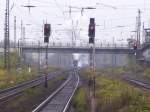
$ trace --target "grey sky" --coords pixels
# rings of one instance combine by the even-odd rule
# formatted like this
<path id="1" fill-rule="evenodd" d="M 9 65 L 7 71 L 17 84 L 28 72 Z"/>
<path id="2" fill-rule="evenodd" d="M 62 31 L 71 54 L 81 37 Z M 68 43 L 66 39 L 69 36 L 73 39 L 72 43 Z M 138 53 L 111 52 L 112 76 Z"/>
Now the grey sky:
<path id="1" fill-rule="evenodd" d="M 35 39 L 39 40 L 37 39 L 43 36 L 41 32 L 42 28 L 43 20 L 48 22 L 52 24 L 53 32 L 51 38 L 52 39 L 56 39 L 61 38 L 61 41 L 65 41 L 64 40 L 68 41 L 71 39 L 70 32 L 71 28 L 72 30 L 72 26 L 71 24 L 73 19 L 74 26 L 78 29 L 82 29 L 80 32 L 76 30 L 77 39 L 88 41 L 87 30 L 90 16 L 91 17 L 95 17 L 96 21 L 96 24 L 101 26 L 97 26 L 96 31 L 96 40 L 105 42 L 105 40 L 110 41 L 112 41 L 113 36 L 114 37 L 116 41 L 121 42 L 117 40 L 125 40 L 130 37 L 131 33 L 131 31 L 135 30 L 135 19 L 137 15 L 137 9 L 141 9 L 142 11 L 142 22 L 145 22 L 145 26 L 148 27 L 150 23 L 150 10 L 150 1 L 148 0 L 30 0 L 31 5 L 35 5 L 38 7 L 31 9 L 31 13 L 29 13 L 27 8 L 21 7 L 22 5 L 26 5 L 28 4 L 28 0 L 10 0 L 11 2 L 11 6 L 14 2 L 14 6 L 12 10 L 10 15 L 11 19 L 10 25 L 11 35 L 11 39 L 13 39 L 13 22 L 14 16 L 17 16 L 17 38 L 20 38 L 20 22 L 22 18 L 24 24 L 26 27 L 26 37 Z M 5 0 L 0 0 L 0 28 L 1 40 L 3 39 L 4 17 L 5 4 Z M 83 16 L 81 16 L 81 13 L 79 9 L 72 9 L 72 11 L 77 11 L 72 13 L 71 18 L 70 18 L 68 13 L 65 12 L 69 10 L 69 6 L 80 7 L 85 7 L 89 6 L 96 7 L 96 10 L 84 10 Z M 126 26 L 122 28 L 117 28 L 117 26 Z M 111 8 L 111 6 L 116 7 L 116 9 Z M 59 24 L 63 24 L 61 26 L 57 25 Z M 27 24 L 32 24 L 30 25 L 26 25 Z M 78 20 L 78 24 L 77 26 L 77 22 Z M 105 5 L 100 5 L 103 4 Z"/>

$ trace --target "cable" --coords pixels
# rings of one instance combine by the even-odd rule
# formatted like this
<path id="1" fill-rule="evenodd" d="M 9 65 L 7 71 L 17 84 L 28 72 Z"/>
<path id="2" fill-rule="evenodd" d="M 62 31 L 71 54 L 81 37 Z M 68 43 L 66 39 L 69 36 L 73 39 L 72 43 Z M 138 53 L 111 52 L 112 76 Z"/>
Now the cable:
<path id="1" fill-rule="evenodd" d="M 133 19 L 137 18 L 134 16 L 132 17 L 126 17 L 116 18 L 104 19 L 99 19 L 99 21 L 106 21 L 104 22 L 111 21 L 115 21 L 122 20 L 123 21 L 124 20 Z"/>
<path id="2" fill-rule="evenodd" d="M 50 3 L 52 4 L 56 4 L 55 3 L 48 1 L 46 1 L 42 0 L 42 3 L 45 3 L 46 5 Z M 33 1 L 39 2 L 41 4 L 41 0 L 32 0 Z"/>
<path id="3" fill-rule="evenodd" d="M 56 0 L 54 0 L 54 1 L 56 5 L 57 8 L 58 6 L 58 8 L 62 13 L 63 17 L 64 15 L 64 21 L 65 19 L 65 15 L 62 8 L 60 6 L 57 2 Z"/>

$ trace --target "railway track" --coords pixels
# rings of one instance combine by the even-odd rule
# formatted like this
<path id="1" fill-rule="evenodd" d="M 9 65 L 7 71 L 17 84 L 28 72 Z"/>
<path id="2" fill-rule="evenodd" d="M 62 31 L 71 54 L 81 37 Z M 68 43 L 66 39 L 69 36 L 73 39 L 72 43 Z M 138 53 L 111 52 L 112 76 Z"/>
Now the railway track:
<path id="1" fill-rule="evenodd" d="M 25 83 L 19 84 L 13 87 L 7 88 L 9 89 L 0 90 L 0 102 L 8 101 L 6 100 L 12 97 L 12 96 L 18 94 L 24 90 L 28 88 L 31 88 L 39 85 L 45 82 L 45 76 L 42 76 L 34 80 L 26 82 Z M 62 75 L 62 71 L 60 72 L 61 71 L 58 72 L 50 73 L 48 76 L 47 80 L 49 80 L 57 77 L 61 75 Z"/>
<path id="2" fill-rule="evenodd" d="M 146 90 L 150 90 L 150 84 L 145 83 L 138 80 L 127 78 L 125 78 L 126 82 L 127 80 L 128 82 L 140 87 L 141 87 Z"/>
<path id="3" fill-rule="evenodd" d="M 79 83 L 79 77 L 77 73 L 78 72 L 74 73 L 76 72 L 72 73 L 64 83 L 54 92 L 44 101 L 35 109 L 31 112 L 66 112 L 68 108 L 72 98 L 75 92 L 78 87 Z"/>

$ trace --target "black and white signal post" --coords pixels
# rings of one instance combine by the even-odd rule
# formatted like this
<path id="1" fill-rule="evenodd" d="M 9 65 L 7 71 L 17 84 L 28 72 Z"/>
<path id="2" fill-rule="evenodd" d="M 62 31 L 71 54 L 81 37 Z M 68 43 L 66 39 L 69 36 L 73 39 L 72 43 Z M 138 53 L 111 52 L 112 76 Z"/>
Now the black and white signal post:
<path id="1" fill-rule="evenodd" d="M 89 43 L 91 45 L 90 50 L 90 60 L 89 58 L 90 64 L 90 68 L 92 69 L 93 75 L 92 74 L 91 79 L 90 84 L 91 82 L 90 86 L 91 85 L 93 89 L 94 98 L 95 96 L 95 18 L 90 18 L 89 29 L 88 29 Z"/>
<path id="2" fill-rule="evenodd" d="M 48 47 L 49 39 L 51 32 L 51 25 L 49 24 L 44 24 L 44 43 L 48 44 L 46 45 L 46 49 L 45 60 L 46 58 L 45 65 L 44 69 L 45 67 L 45 86 L 47 89 L 48 85 L 48 78 L 47 80 L 48 74 Z"/>

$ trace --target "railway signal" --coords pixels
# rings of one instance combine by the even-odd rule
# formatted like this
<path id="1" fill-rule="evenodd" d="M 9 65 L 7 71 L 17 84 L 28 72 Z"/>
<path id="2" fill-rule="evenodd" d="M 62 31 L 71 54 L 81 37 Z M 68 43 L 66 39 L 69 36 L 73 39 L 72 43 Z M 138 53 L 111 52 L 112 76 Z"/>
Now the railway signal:
<path id="1" fill-rule="evenodd" d="M 89 37 L 89 44 L 93 44 L 94 42 L 94 38 L 93 37 Z"/>
<path id="2" fill-rule="evenodd" d="M 133 46 L 134 51 L 135 50 L 137 50 L 137 45 L 135 43 Z"/>
<path id="3" fill-rule="evenodd" d="M 137 42 L 135 42 L 133 46 L 134 52 L 136 57 L 137 47 Z"/>
<path id="4" fill-rule="evenodd" d="M 93 91 L 93 96 L 95 99 L 95 18 L 90 18 L 90 20 L 88 32 L 89 40 L 89 44 L 93 45 L 92 46 L 90 49 L 90 61 L 89 59 L 90 63 L 90 66 L 92 70 L 93 73 L 89 82 L 91 82 L 91 84 Z"/>
<path id="5" fill-rule="evenodd" d="M 95 18 L 90 18 L 90 22 L 88 31 L 89 41 L 90 44 L 94 44 L 95 38 L 94 39 L 95 35 Z"/>
<path id="6" fill-rule="evenodd" d="M 95 19 L 94 18 L 90 18 L 90 22 L 89 26 L 88 35 L 89 37 L 93 37 L 94 39 L 95 35 Z"/>
<path id="7" fill-rule="evenodd" d="M 46 58 L 45 67 L 46 65 L 45 70 L 45 88 L 49 87 L 48 86 L 47 76 L 48 74 L 48 48 L 49 38 L 51 34 L 51 24 L 46 24 L 48 23 L 44 24 L 44 43 L 47 43 L 46 47 L 45 60 Z"/>
<path id="8" fill-rule="evenodd" d="M 44 24 L 44 43 L 49 43 L 49 39 L 51 32 L 51 25 L 49 24 Z"/>

